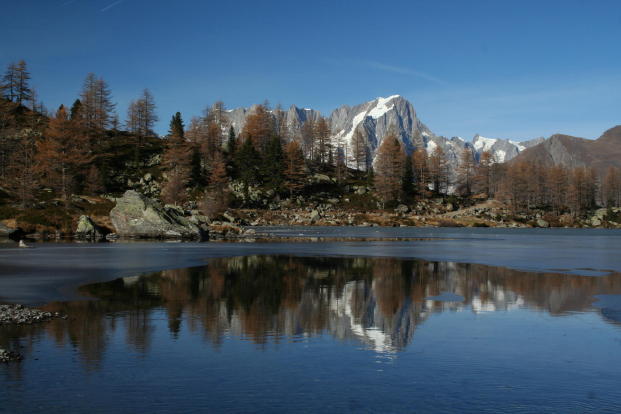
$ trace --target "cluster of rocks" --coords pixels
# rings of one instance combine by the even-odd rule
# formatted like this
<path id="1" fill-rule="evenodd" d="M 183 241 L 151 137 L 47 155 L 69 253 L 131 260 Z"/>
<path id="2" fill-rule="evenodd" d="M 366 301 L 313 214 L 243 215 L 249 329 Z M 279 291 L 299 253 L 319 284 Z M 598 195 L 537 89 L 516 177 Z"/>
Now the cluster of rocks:
<path id="1" fill-rule="evenodd" d="M 57 312 L 47 312 L 17 304 L 4 304 L 0 306 L 0 325 L 30 325 L 49 321 L 53 319 L 65 319 L 68 317 Z M 23 356 L 18 353 L 0 348 L 0 363 L 5 363 L 23 360 Z"/>
<path id="2" fill-rule="evenodd" d="M 589 225 L 593 227 L 598 227 L 603 226 L 617 228 L 621 227 L 621 208 L 616 207 L 608 208 L 602 208 L 595 211 L 594 214 L 585 221 L 584 225 Z"/>
<path id="3" fill-rule="evenodd" d="M 67 317 L 56 312 L 47 312 L 17 304 L 6 304 L 4 305 L 0 305 L 0 325 L 12 324 L 27 325 L 44 322 L 54 319 L 65 319 Z"/>

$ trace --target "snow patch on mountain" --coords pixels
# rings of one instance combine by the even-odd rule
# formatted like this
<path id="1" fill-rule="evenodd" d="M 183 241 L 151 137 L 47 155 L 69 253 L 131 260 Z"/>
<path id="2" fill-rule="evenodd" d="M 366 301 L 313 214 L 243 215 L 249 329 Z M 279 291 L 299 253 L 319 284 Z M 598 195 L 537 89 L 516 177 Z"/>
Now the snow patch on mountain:
<path id="1" fill-rule="evenodd" d="M 481 136 L 477 134 L 473 139 L 473 145 L 476 150 L 480 152 L 490 151 L 494 144 L 500 140 L 493 138 L 488 138 Z"/>

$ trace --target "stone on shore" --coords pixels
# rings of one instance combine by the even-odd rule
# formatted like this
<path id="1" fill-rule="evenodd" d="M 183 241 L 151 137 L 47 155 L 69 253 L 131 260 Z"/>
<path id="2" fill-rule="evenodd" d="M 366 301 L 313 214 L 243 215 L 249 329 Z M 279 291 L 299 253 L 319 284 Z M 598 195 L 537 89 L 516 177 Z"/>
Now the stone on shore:
<path id="1" fill-rule="evenodd" d="M 173 206 L 163 206 L 159 203 L 132 190 L 127 190 L 123 197 L 116 199 L 116 205 L 109 214 L 117 236 L 129 238 L 202 239 L 206 237 L 206 229 L 202 226 L 197 224 L 185 216 L 181 208 Z"/>
<path id="2" fill-rule="evenodd" d="M 79 239 L 95 240 L 99 240 L 105 237 L 104 233 L 99 226 L 94 223 L 91 218 L 85 215 L 81 215 L 79 219 L 75 233 L 75 237 Z"/>

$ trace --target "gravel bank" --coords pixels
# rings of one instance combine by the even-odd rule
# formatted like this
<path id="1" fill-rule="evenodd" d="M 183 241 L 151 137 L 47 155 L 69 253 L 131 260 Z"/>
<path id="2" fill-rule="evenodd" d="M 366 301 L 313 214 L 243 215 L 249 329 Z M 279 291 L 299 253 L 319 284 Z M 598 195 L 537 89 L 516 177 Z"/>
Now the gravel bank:
<path id="1" fill-rule="evenodd" d="M 59 318 L 66 319 L 66 316 L 56 313 L 47 312 L 17 304 L 15 305 L 8 304 L 4 305 L 0 305 L 0 326 L 12 324 L 21 325 L 29 325 L 43 322 Z M 24 358 L 18 353 L 0 348 L 0 363 L 5 363 L 22 360 Z"/>
<path id="2" fill-rule="evenodd" d="M 8 304 L 6 305 L 0 305 L 0 325 L 12 324 L 27 325 L 48 321 L 52 319 L 62 318 L 66 320 L 66 316 L 61 315 L 58 313 L 47 312 L 17 304 L 17 305 Z"/>

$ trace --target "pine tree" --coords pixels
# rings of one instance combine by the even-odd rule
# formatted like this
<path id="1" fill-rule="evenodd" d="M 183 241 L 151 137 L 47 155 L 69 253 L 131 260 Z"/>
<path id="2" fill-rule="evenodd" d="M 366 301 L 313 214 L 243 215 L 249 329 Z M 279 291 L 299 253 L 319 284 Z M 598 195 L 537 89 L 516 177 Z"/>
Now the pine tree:
<path id="1" fill-rule="evenodd" d="M 179 139 L 184 139 L 184 124 L 180 112 L 176 112 L 173 116 L 170 122 L 169 127 L 169 136 Z"/>
<path id="2" fill-rule="evenodd" d="M 70 120 L 75 121 L 79 121 L 81 120 L 83 116 L 82 109 L 82 104 L 80 100 L 81 99 L 76 99 L 73 104 L 70 110 Z"/>
<path id="3" fill-rule="evenodd" d="M 246 138 L 239 149 L 235 154 L 235 169 L 238 177 L 244 186 L 244 190 L 247 192 L 249 187 L 257 183 L 259 176 L 257 166 L 260 165 L 260 155 L 254 146 L 253 142 L 250 138 Z"/>
<path id="4" fill-rule="evenodd" d="M 227 143 L 227 151 L 229 159 L 233 159 L 236 149 L 236 136 L 235 131 L 233 126 L 231 125 L 229 129 L 229 131 Z"/>
<path id="5" fill-rule="evenodd" d="M 268 188 L 278 192 L 280 191 L 283 181 L 283 167 L 285 162 L 282 143 L 279 137 L 275 136 L 271 140 L 263 155 L 263 159 L 261 173 L 264 183 Z"/>

